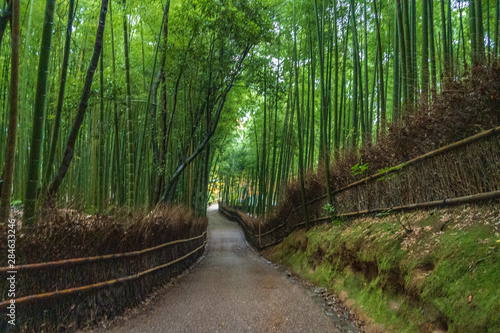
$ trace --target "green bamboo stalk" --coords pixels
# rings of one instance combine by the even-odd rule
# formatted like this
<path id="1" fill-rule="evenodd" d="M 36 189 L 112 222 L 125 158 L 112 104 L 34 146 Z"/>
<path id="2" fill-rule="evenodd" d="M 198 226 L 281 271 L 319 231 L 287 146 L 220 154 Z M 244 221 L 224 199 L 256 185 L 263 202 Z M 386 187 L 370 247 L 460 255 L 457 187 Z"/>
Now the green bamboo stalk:
<path id="1" fill-rule="evenodd" d="M 90 95 L 91 86 L 94 74 L 97 67 L 103 44 L 103 36 L 107 10 L 108 0 L 102 0 L 99 21 L 93 53 L 89 67 L 87 72 L 83 89 L 77 113 L 69 136 L 67 142 L 62 162 L 55 177 L 50 186 L 47 198 L 48 201 L 54 198 L 57 191 L 68 170 L 74 155 L 75 149 L 75 145 L 87 108 Z"/>
<path id="2" fill-rule="evenodd" d="M 472 63 L 474 66 L 477 62 L 477 40 L 476 15 L 476 6 L 475 1 L 478 1 L 476 0 L 469 0 L 469 17 L 470 21 L 469 28 L 470 32 L 471 48 L 471 55 Z"/>
<path id="3" fill-rule="evenodd" d="M 484 62 L 485 58 L 484 31 L 483 22 L 482 3 L 482 0 L 475 0 L 476 6 L 476 36 L 477 40 L 476 44 L 477 50 L 477 57 L 478 61 L 483 62 Z"/>
<path id="4" fill-rule="evenodd" d="M 428 56 L 429 52 L 428 47 L 428 9 L 427 0 L 422 0 L 422 55 L 421 74 L 422 80 L 422 99 L 426 104 L 428 100 L 428 86 L 429 79 Z"/>
<path id="5" fill-rule="evenodd" d="M 46 4 L 39 61 L 37 85 L 35 99 L 33 123 L 33 129 L 30 148 L 30 155 L 28 167 L 28 178 L 26 186 L 26 194 L 24 206 L 24 215 L 23 215 L 25 226 L 31 226 L 35 224 L 37 220 L 36 211 L 36 202 L 40 175 L 42 146 L 45 118 L 45 103 L 47 87 L 48 70 L 51 47 L 52 32 L 55 7 L 55 0 L 47 0 Z"/>
<path id="6" fill-rule="evenodd" d="M 98 158 L 99 164 L 97 188 L 98 186 L 97 196 L 97 208 L 99 212 L 103 209 L 105 202 L 106 184 L 104 180 L 105 156 L 105 137 L 104 114 L 104 69 L 103 62 L 104 52 L 102 47 L 101 51 L 100 62 L 100 86 L 99 97 L 100 101 L 99 114 L 99 147 Z"/>
<path id="7" fill-rule="evenodd" d="M 383 91 L 384 91 L 384 86 L 383 63 L 383 59 L 381 39 L 380 29 L 380 25 L 378 17 L 378 13 L 376 4 L 376 0 L 373 1 L 374 5 L 375 19 L 376 23 L 377 37 L 378 63 L 379 69 L 378 68 L 379 74 L 379 95 L 382 95 L 381 102 L 381 131 L 384 135 L 386 124 L 386 102 Z"/>
<path id="8" fill-rule="evenodd" d="M 317 0 L 315 0 L 315 14 L 316 22 L 319 53 L 320 65 L 320 81 L 321 103 L 321 114 L 323 133 L 323 138 L 326 139 L 326 128 L 327 124 L 326 119 L 325 102 L 325 94 L 324 71 L 324 58 L 323 35 L 323 30 L 319 27 L 323 24 L 321 24 L 318 12 L 318 5 Z M 322 146 L 324 151 L 320 152 L 320 160 L 323 164 L 324 171 L 325 175 L 325 182 L 326 188 L 328 195 L 328 203 L 333 204 L 333 200 L 331 194 L 330 173 L 329 152 L 325 151 L 326 150 L 325 141 Z"/>
<path id="9" fill-rule="evenodd" d="M 52 136 L 49 155 L 45 174 L 42 180 L 42 185 L 40 195 L 37 204 L 39 206 L 43 203 L 49 183 L 52 172 L 52 166 L 54 162 L 60 132 L 60 128 L 62 116 L 62 111 L 65 93 L 66 80 L 67 76 L 69 60 L 70 46 L 74 14 L 74 0 L 70 0 L 69 4 L 68 19 L 67 27 L 62 68 L 58 100 L 54 125 L 52 132 Z"/>
<path id="10" fill-rule="evenodd" d="M 298 63 L 297 48 L 297 39 L 295 8 L 295 2 L 294 0 L 293 7 L 294 38 L 294 45 L 293 56 L 294 60 L 295 80 L 295 103 L 297 111 L 298 136 L 299 146 L 299 156 L 298 167 L 300 186 L 301 197 L 303 212 L 304 221 L 306 221 L 306 228 L 310 227 L 309 226 L 309 219 L 307 207 L 307 204 L 304 175 L 304 149 L 302 125 L 301 112 L 299 104 L 299 79 L 298 81 L 299 73 Z"/>
<path id="11" fill-rule="evenodd" d="M 126 0 L 122 0 L 123 14 L 124 48 L 126 83 L 126 97 L 127 137 L 127 166 L 128 178 L 127 201 L 127 205 L 129 208 L 133 206 L 135 195 L 134 172 L 133 126 L 132 121 L 131 96 L 130 71 L 129 48 L 129 44 L 127 30 Z"/>
<path id="12" fill-rule="evenodd" d="M 11 37 L 11 70 L 10 93 L 9 92 L 10 102 L 9 123 L 7 141 L 5 163 L 2 180 L 0 210 L 0 223 L 6 223 L 10 216 L 10 203 L 12 184 L 14 169 L 15 150 L 17 125 L 18 103 L 19 64 L 20 25 L 20 0 L 12 0 Z"/>

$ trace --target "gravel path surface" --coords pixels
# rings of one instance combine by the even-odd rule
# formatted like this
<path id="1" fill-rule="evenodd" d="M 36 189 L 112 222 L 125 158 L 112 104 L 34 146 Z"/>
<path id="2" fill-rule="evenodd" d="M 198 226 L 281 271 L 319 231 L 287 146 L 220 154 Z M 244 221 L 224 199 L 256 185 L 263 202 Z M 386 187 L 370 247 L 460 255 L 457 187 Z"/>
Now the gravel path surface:
<path id="1" fill-rule="evenodd" d="M 217 212 L 217 206 L 211 206 L 208 211 L 209 225 L 209 240 L 203 261 L 186 276 L 180 279 L 178 284 L 168 289 L 157 303 L 154 309 L 146 314 L 134 317 L 109 331 L 111 332 L 188 332 L 192 333 L 219 332 L 340 332 L 315 302 L 307 295 L 305 291 L 267 263 L 246 244 L 241 228 L 235 223 L 229 221 Z"/>

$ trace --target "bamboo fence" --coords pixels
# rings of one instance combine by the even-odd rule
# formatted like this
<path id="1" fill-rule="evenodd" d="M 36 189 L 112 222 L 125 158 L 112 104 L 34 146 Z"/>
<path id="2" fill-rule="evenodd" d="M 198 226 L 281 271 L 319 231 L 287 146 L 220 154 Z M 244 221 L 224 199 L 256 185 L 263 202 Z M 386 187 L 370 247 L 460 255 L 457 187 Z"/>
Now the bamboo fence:
<path id="1" fill-rule="evenodd" d="M 149 269 L 135 274 L 124 277 L 79 287 L 39 294 L 26 296 L 15 299 L 15 303 L 18 304 L 28 303 L 36 301 L 40 301 L 64 295 L 69 295 L 81 292 L 85 292 L 113 285 L 117 283 L 122 283 L 134 280 L 151 273 L 170 266 L 183 260 L 204 248 L 206 244 L 206 239 L 202 245 L 190 252 L 176 259 L 169 262 Z M 9 299 L 4 301 L 0 302 L 0 311 L 5 311 L 10 303 L 11 303 Z M 69 264 L 70 262 L 65 263 Z"/>
<path id="2" fill-rule="evenodd" d="M 201 234 L 193 237 L 171 241 L 157 246 L 130 252 L 29 264 L 19 265 L 12 267 L 0 267 L 0 280 L 5 281 L 10 271 L 16 271 L 16 288 L 17 294 L 15 300 L 17 317 L 16 319 L 18 331 L 39 331 L 42 326 L 45 331 L 57 331 L 62 327 L 72 330 L 79 327 L 95 324 L 102 317 L 111 318 L 123 312 L 125 308 L 139 304 L 154 287 L 166 282 L 170 278 L 177 275 L 192 264 L 201 256 L 207 240 L 206 228 Z M 8 327 L 6 322 L 9 318 L 4 315 L 8 312 L 7 286 L 2 286 L 2 299 L 0 303 L 0 330 Z"/>
<path id="3" fill-rule="evenodd" d="M 334 217 L 350 217 L 366 214 L 445 206 L 500 198 L 500 126 L 491 129 L 422 155 L 393 167 L 383 170 L 333 191 L 335 210 L 333 216 L 325 216 L 323 207 L 327 204 L 327 194 L 322 195 L 308 202 L 309 224 L 312 225 L 329 221 Z M 245 226 L 245 233 L 250 242 L 257 248 L 264 248 L 279 243 L 295 229 L 307 225 L 303 218 L 301 205 L 290 211 L 282 223 L 276 226 L 268 226 L 262 230 L 250 230 L 240 212 L 220 205 L 223 214 Z"/>

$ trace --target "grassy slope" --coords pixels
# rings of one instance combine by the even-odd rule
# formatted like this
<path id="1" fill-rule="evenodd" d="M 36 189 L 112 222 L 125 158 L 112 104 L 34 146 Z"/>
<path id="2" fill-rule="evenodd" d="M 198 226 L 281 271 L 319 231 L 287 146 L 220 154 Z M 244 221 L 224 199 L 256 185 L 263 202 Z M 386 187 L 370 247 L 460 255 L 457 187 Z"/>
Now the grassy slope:
<path id="1" fill-rule="evenodd" d="M 366 217 L 346 222 L 338 221 L 313 228 L 308 231 L 301 230 L 293 233 L 283 242 L 268 252 L 271 259 L 287 265 L 297 274 L 331 290 L 347 300 L 347 304 L 385 326 L 384 331 L 401 332 L 430 332 L 434 330 L 454 332 L 500 332 L 500 206 L 496 204 L 489 206 L 464 206 L 442 210 L 395 214 L 379 217 Z M 402 225 L 412 228 L 413 232 L 406 232 Z"/>

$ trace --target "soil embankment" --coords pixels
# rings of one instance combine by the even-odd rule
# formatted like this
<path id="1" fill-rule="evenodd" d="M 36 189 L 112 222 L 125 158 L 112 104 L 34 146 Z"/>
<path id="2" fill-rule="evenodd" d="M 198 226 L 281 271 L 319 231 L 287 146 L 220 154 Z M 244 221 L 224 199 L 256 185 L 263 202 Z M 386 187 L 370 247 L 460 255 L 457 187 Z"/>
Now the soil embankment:
<path id="1" fill-rule="evenodd" d="M 378 332 L 500 332 L 500 288 L 500 207 L 496 202 L 482 205 L 468 205 L 440 210 L 423 211 L 365 217 L 347 221 L 337 221 L 312 228 L 308 231 L 299 230 L 291 234 L 280 244 L 265 253 L 270 259 L 286 265 L 296 274 L 334 292 L 354 311 L 372 327 L 378 328 Z"/>

